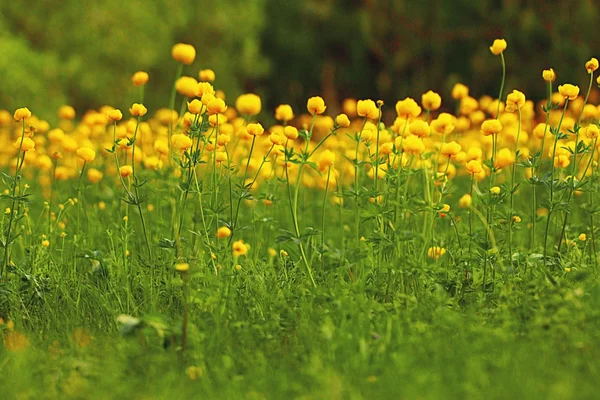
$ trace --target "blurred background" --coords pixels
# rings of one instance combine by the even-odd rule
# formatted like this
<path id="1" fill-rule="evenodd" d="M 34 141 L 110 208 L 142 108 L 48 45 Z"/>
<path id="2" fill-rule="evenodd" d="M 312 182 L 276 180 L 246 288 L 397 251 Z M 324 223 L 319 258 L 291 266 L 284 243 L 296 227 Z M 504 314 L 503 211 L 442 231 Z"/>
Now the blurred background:
<path id="1" fill-rule="evenodd" d="M 175 3 L 169 0 L 58 0 L 36 1 L 14 0 L 0 2 L 0 108 L 12 109 L 26 105 L 35 113 L 52 121 L 60 104 L 71 104 L 80 112 L 107 104 L 126 109 L 138 96 L 129 79 L 134 71 L 144 70 L 150 73 L 145 102 L 151 110 L 167 105 L 177 65 L 170 57 L 171 46 L 178 42 L 192 43 L 197 49 L 197 61 L 183 72 L 196 78 L 199 68 L 213 68 L 218 76 L 214 86 L 226 91 L 230 105 L 242 92 L 255 92 L 262 96 L 266 118 L 279 103 L 289 103 L 297 110 L 304 110 L 306 98 L 318 94 L 324 96 L 333 113 L 345 97 L 384 99 L 389 104 L 407 96 L 418 97 L 429 88 L 438 91 L 447 101 L 452 84 L 460 81 L 468 85 L 474 96 L 497 93 L 501 74 L 500 60 L 488 51 L 494 38 L 507 38 L 507 90 L 521 89 L 532 99 L 542 99 L 545 90 L 541 70 L 552 66 L 557 71 L 558 83 L 569 82 L 585 87 L 589 81 L 583 64 L 592 56 L 600 56 L 600 2 L 592 0 L 430 0 L 425 2 L 394 0 L 224 0 L 215 1 L 180 0 Z"/>

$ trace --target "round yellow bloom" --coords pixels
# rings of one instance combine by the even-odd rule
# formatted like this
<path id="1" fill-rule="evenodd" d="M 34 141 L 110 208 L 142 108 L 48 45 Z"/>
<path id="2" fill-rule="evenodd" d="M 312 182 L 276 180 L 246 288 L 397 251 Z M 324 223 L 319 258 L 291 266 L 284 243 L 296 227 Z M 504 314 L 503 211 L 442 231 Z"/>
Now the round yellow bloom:
<path id="1" fill-rule="evenodd" d="M 50 245 L 50 244 L 49 240 L 46 239 L 42 241 L 42 246 L 45 247 L 49 247 Z"/>
<path id="2" fill-rule="evenodd" d="M 574 100 L 578 97 L 579 93 L 580 90 L 578 86 L 570 84 L 565 84 L 563 85 L 559 85 L 558 89 L 561 96 L 562 96 L 566 99 L 570 100 Z"/>
<path id="3" fill-rule="evenodd" d="M 213 115 L 221 113 L 223 113 L 227 110 L 227 106 L 222 98 L 214 98 L 207 104 L 207 108 L 209 115 Z"/>
<path id="4" fill-rule="evenodd" d="M 595 124 L 589 124 L 585 129 L 585 134 L 587 138 L 594 139 L 599 137 L 600 131 L 599 127 Z"/>
<path id="5" fill-rule="evenodd" d="M 438 110 L 441 106 L 442 101 L 441 96 L 437 93 L 436 93 L 431 90 L 429 90 L 429 91 L 423 94 L 422 97 L 422 105 L 426 110 L 433 111 Z"/>
<path id="6" fill-rule="evenodd" d="M 172 47 L 171 54 L 173 59 L 184 64 L 189 65 L 193 63 L 196 57 L 196 50 L 194 46 L 189 44 L 179 43 Z"/>
<path id="7" fill-rule="evenodd" d="M 446 253 L 446 249 L 438 246 L 433 246 L 428 249 L 427 254 L 429 258 L 436 260 L 438 259 Z"/>
<path id="8" fill-rule="evenodd" d="M 138 103 L 134 103 L 130 109 L 131 110 L 129 110 L 132 116 L 140 117 L 144 116 L 147 112 L 147 108 L 142 104 Z"/>
<path id="9" fill-rule="evenodd" d="M 264 132 L 264 130 L 263 126 L 259 123 L 251 123 L 246 126 L 246 129 L 248 133 L 249 134 L 256 137 L 262 136 Z"/>
<path id="10" fill-rule="evenodd" d="M 379 110 L 377 106 L 373 100 L 368 99 L 366 100 L 359 100 L 357 103 L 357 112 L 356 110 L 357 115 L 361 117 L 365 117 L 369 119 L 375 120 L 379 118 Z"/>
<path id="11" fill-rule="evenodd" d="M 287 104 L 280 104 L 275 110 L 275 119 L 282 122 L 287 122 L 293 119 L 294 115 L 293 110 L 291 106 Z"/>
<path id="12" fill-rule="evenodd" d="M 446 143 L 442 144 L 440 151 L 440 155 L 441 154 L 448 157 L 454 157 L 461 151 L 462 147 L 462 146 L 455 141 L 453 141 Z"/>
<path id="13" fill-rule="evenodd" d="M 513 112 L 520 109 L 525 105 L 526 99 L 525 94 L 517 90 L 513 90 L 513 92 L 508 95 L 506 103 L 505 111 L 509 112 Z"/>
<path id="14" fill-rule="evenodd" d="M 335 121 L 338 127 L 346 128 L 350 126 L 350 121 L 347 115 L 343 113 L 336 116 Z"/>
<path id="15" fill-rule="evenodd" d="M 298 129 L 292 126 L 286 126 L 284 129 L 284 136 L 290 140 L 294 140 L 298 138 L 299 134 Z"/>
<path id="16" fill-rule="evenodd" d="M 458 203 L 460 208 L 467 208 L 471 206 L 472 204 L 472 196 L 469 194 L 465 194 L 459 199 Z"/>
<path id="17" fill-rule="evenodd" d="M 195 96 L 198 97 L 202 98 L 205 93 L 208 93 L 214 96 L 216 93 L 213 86 L 210 83 L 206 82 L 198 82 L 196 86 Z M 188 97 L 192 97 L 194 96 L 190 96 Z"/>
<path id="18" fill-rule="evenodd" d="M 408 97 L 403 100 L 397 101 L 395 108 L 398 115 L 399 116 L 405 119 L 411 118 L 415 118 L 419 116 L 421 112 L 421 107 L 417 104 L 415 100 L 409 97 Z"/>
<path id="19" fill-rule="evenodd" d="M 107 117 L 110 121 L 120 121 L 123 117 L 123 116 L 122 112 L 118 109 L 113 109 L 108 112 Z"/>
<path id="20" fill-rule="evenodd" d="M 552 82 L 555 81 L 556 77 L 555 70 L 554 72 L 553 68 L 549 68 L 551 69 L 543 70 L 542 75 L 543 79 L 548 82 Z"/>
<path id="21" fill-rule="evenodd" d="M 308 112 L 312 115 L 319 115 L 324 113 L 326 109 L 327 108 L 323 99 L 319 96 L 315 96 L 308 99 L 307 104 L 307 108 Z"/>
<path id="22" fill-rule="evenodd" d="M 90 168 L 87 173 L 87 179 L 92 183 L 98 183 L 103 177 L 104 176 L 102 172 L 95 168 Z"/>
<path id="23" fill-rule="evenodd" d="M 193 142 L 191 138 L 184 134 L 173 134 L 171 138 L 171 142 L 173 147 L 178 150 L 180 151 L 184 151 L 190 148 L 193 144 Z"/>
<path id="24" fill-rule="evenodd" d="M 198 86 L 198 82 L 193 77 L 185 76 L 180 76 L 175 83 L 175 87 L 177 92 L 185 97 L 192 98 L 197 96 Z"/>
<path id="25" fill-rule="evenodd" d="M 421 138 L 425 138 L 429 136 L 430 134 L 430 127 L 428 123 L 426 121 L 418 119 L 419 120 L 415 120 L 409 125 L 409 130 L 411 134 Z"/>
<path id="26" fill-rule="evenodd" d="M 121 177 L 125 178 L 129 176 L 133 173 L 133 169 L 131 165 L 124 165 L 119 168 L 119 173 L 121 176 Z"/>
<path id="27" fill-rule="evenodd" d="M 75 110 L 72 106 L 66 105 L 64 105 L 59 108 L 58 113 L 59 118 L 63 120 L 72 120 L 75 118 L 76 114 Z"/>
<path id="28" fill-rule="evenodd" d="M 190 102 L 187 102 L 187 106 L 188 110 L 191 114 L 197 115 L 198 114 L 202 111 L 203 105 L 201 101 L 197 99 L 195 99 Z"/>
<path id="29" fill-rule="evenodd" d="M 585 67 L 588 73 L 590 73 L 590 74 L 597 70 L 599 67 L 599 62 L 597 58 L 591 58 L 587 63 L 586 61 Z"/>
<path id="30" fill-rule="evenodd" d="M 356 99 L 352 98 L 345 98 L 342 104 L 342 109 L 343 113 L 347 115 L 351 118 L 357 117 L 356 116 L 357 103 Z"/>
<path id="31" fill-rule="evenodd" d="M 522 222 L 522 220 L 520 216 L 514 215 L 512 218 L 512 222 L 514 223 L 518 223 Z"/>
<path id="32" fill-rule="evenodd" d="M 203 69 L 199 71 L 199 80 L 202 82 L 214 82 L 216 78 L 215 72 L 211 69 Z"/>
<path id="33" fill-rule="evenodd" d="M 24 137 L 23 139 L 19 138 L 16 140 L 14 144 L 15 148 L 19 149 L 24 152 L 26 152 L 34 149 L 35 147 L 35 143 L 32 139 L 28 137 Z"/>
<path id="34" fill-rule="evenodd" d="M 142 71 L 138 71 L 133 74 L 133 75 L 131 79 L 132 83 L 136 86 L 141 86 L 145 85 L 148 81 L 149 80 L 149 76 L 147 72 Z"/>
<path id="35" fill-rule="evenodd" d="M 490 51 L 495 55 L 500 55 L 507 47 L 507 43 L 505 39 L 495 39 L 490 49 Z"/>
<path id="36" fill-rule="evenodd" d="M 262 108 L 261 100 L 259 96 L 255 94 L 242 94 L 237 98 L 235 103 L 235 107 L 240 114 L 245 115 L 254 116 L 259 114 Z"/>
<path id="37" fill-rule="evenodd" d="M 465 85 L 460 83 L 456 83 L 453 87 L 451 94 L 452 98 L 456 100 L 460 100 L 468 96 L 469 94 L 469 88 Z"/>
<path id="38" fill-rule="evenodd" d="M 489 120 L 484 121 L 481 127 L 481 133 L 486 136 L 492 135 L 500 133 L 502 129 L 502 125 L 499 120 L 493 119 Z"/>
<path id="39" fill-rule="evenodd" d="M 318 161 L 318 166 L 320 171 L 324 171 L 333 166 L 336 158 L 336 155 L 330 150 L 326 150 L 321 153 L 321 154 Z"/>
<path id="40" fill-rule="evenodd" d="M 424 145 L 422 140 L 418 137 L 413 135 L 408 135 L 402 142 L 402 146 L 403 152 L 408 154 L 419 155 L 423 153 L 425 149 L 425 145 Z"/>
<path id="41" fill-rule="evenodd" d="M 237 241 L 235 241 L 232 245 L 233 256 L 235 257 L 239 257 L 247 254 L 249 250 L 248 244 L 247 246 L 242 239 Z"/>
<path id="42" fill-rule="evenodd" d="M 501 191 L 500 187 L 496 186 L 495 186 L 490 189 L 490 193 L 494 195 L 499 195 Z"/>
<path id="43" fill-rule="evenodd" d="M 582 241 L 586 241 L 587 239 L 587 235 L 585 233 L 581 233 L 578 237 L 579 240 Z"/>
<path id="44" fill-rule="evenodd" d="M 230 237 L 232 232 L 231 232 L 230 228 L 226 226 L 219 227 L 216 234 L 217 238 L 221 239 Z"/>
<path id="45" fill-rule="evenodd" d="M 92 149 L 88 147 L 82 147 L 77 150 L 77 154 L 83 161 L 87 162 L 91 162 L 95 159 L 96 155 L 95 151 Z"/>
<path id="46" fill-rule="evenodd" d="M 18 108 L 14 113 L 14 120 L 18 122 L 18 121 L 22 121 L 24 119 L 31 117 L 32 113 L 31 112 L 28 108 L 24 107 L 22 108 Z"/>
<path id="47" fill-rule="evenodd" d="M 175 270 L 179 272 L 188 272 L 190 267 L 188 263 L 178 263 L 176 264 L 175 265 Z"/>

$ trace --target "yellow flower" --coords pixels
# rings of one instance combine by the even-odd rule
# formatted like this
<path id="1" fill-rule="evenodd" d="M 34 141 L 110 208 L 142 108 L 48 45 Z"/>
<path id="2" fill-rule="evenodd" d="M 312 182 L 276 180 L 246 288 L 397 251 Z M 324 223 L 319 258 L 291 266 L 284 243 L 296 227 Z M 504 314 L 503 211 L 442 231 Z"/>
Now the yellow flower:
<path id="1" fill-rule="evenodd" d="M 274 145 L 282 145 L 285 143 L 285 139 L 279 133 L 275 132 L 274 132 L 270 134 L 269 137 L 270 142 Z"/>
<path id="2" fill-rule="evenodd" d="M 215 72 L 211 69 L 203 69 L 199 71 L 199 80 L 202 82 L 213 82 L 216 78 Z"/>
<path id="3" fill-rule="evenodd" d="M 469 88 L 463 84 L 459 83 L 456 83 L 453 87 L 451 94 L 452 98 L 456 100 L 460 100 L 468 96 L 469 94 Z"/>
<path id="4" fill-rule="evenodd" d="M 467 208 L 471 206 L 472 204 L 472 196 L 469 194 L 465 194 L 459 199 L 458 203 L 460 208 Z"/>
<path id="5" fill-rule="evenodd" d="M 280 104 L 275 110 L 275 119 L 282 122 L 287 122 L 293 119 L 294 115 L 293 110 L 291 106 L 287 104 Z"/>
<path id="6" fill-rule="evenodd" d="M 147 108 L 142 104 L 138 103 L 134 103 L 130 109 L 131 110 L 129 110 L 132 116 L 140 117 L 144 116 L 147 112 Z"/>
<path id="7" fill-rule="evenodd" d="M 223 226 L 219 228 L 218 229 L 216 235 L 218 239 L 226 238 L 231 236 L 231 230 L 227 226 Z"/>
<path id="8" fill-rule="evenodd" d="M 87 179 L 92 183 L 97 183 L 103 178 L 103 174 L 102 172 L 95 168 L 90 168 L 87 173 Z"/>
<path id="9" fill-rule="evenodd" d="M 121 176 L 121 177 L 125 178 L 129 176 L 133 173 L 133 169 L 131 165 L 124 165 L 119 168 L 119 173 Z"/>
<path id="10" fill-rule="evenodd" d="M 324 113 L 326 109 L 327 108 L 323 99 L 319 96 L 315 96 L 308 99 L 307 104 L 307 108 L 308 112 L 312 115 L 319 115 Z"/>
<path id="11" fill-rule="evenodd" d="M 207 104 L 207 108 L 209 115 L 213 115 L 221 113 L 223 113 L 227 110 L 227 106 L 222 98 L 214 98 Z"/>
<path id="12" fill-rule="evenodd" d="M 215 92 L 214 88 L 210 83 L 206 82 L 200 82 L 196 84 L 195 96 L 198 97 L 202 98 L 205 93 L 208 93 L 214 96 Z M 190 96 L 188 97 L 192 97 L 194 96 Z"/>
<path id="13" fill-rule="evenodd" d="M 365 117 L 369 119 L 375 120 L 379 118 L 379 110 L 374 101 L 369 99 L 365 100 L 359 100 L 357 103 L 357 115 L 361 117 Z"/>
<path id="14" fill-rule="evenodd" d="M 454 124 L 456 119 L 454 116 L 448 113 L 441 113 L 436 119 L 431 122 L 431 129 L 435 132 L 441 135 L 447 135 L 453 132 L 455 128 Z"/>
<path id="15" fill-rule="evenodd" d="M 148 81 L 149 80 L 149 76 L 147 72 L 142 71 L 138 71 L 133 74 L 133 75 L 131 79 L 132 83 L 136 86 L 141 86 L 145 85 Z"/>
<path id="16" fill-rule="evenodd" d="M 19 149 L 24 152 L 26 152 L 34 149 L 35 147 L 35 143 L 32 139 L 28 137 L 24 137 L 23 139 L 19 138 L 15 141 L 14 146 L 15 148 Z"/>
<path id="17" fill-rule="evenodd" d="M 409 127 L 409 130 L 411 134 L 421 138 L 425 138 L 429 136 L 430 132 L 430 128 L 429 124 L 425 121 L 420 119 L 412 122 Z"/>
<path id="18" fill-rule="evenodd" d="M 410 135 L 405 138 L 402 142 L 402 146 L 403 152 L 410 154 L 417 155 L 422 154 L 425 149 L 425 146 L 420 138 L 414 135 Z"/>
<path id="19" fill-rule="evenodd" d="M 286 126 L 284 129 L 284 136 L 290 140 L 294 140 L 298 138 L 299 134 L 298 129 L 292 126 Z"/>
<path id="20" fill-rule="evenodd" d="M 335 153 L 329 150 L 324 150 L 321 154 L 319 158 L 318 165 L 319 169 L 322 171 L 326 170 L 334 165 L 334 164 L 336 157 Z"/>
<path id="21" fill-rule="evenodd" d="M 525 94 L 517 90 L 513 90 L 513 92 L 508 95 L 506 103 L 505 111 L 509 112 L 513 112 L 520 109 L 525 105 L 526 99 Z"/>
<path id="22" fill-rule="evenodd" d="M 194 46 L 189 44 L 179 43 L 172 47 L 171 54 L 173 59 L 184 64 L 189 65 L 193 63 L 196 57 L 196 51 Z"/>
<path id="23" fill-rule="evenodd" d="M 232 244 L 233 256 L 236 257 L 242 256 L 247 254 L 249 249 L 247 245 L 245 244 L 243 240 L 239 240 L 237 241 L 236 241 Z"/>
<path id="24" fill-rule="evenodd" d="M 558 89 L 561 96 L 562 96 L 566 99 L 571 100 L 575 100 L 579 94 L 580 90 L 578 86 L 570 84 L 566 84 L 562 85 L 559 85 Z"/>
<path id="25" fill-rule="evenodd" d="M 421 112 L 421 107 L 417 104 L 415 100 L 409 97 L 408 97 L 403 100 L 397 101 L 395 108 L 398 115 L 403 118 L 407 119 L 410 117 L 415 118 L 419 116 Z"/>
<path id="26" fill-rule="evenodd" d="M 507 148 L 502 148 L 497 154 L 495 160 L 495 166 L 500 169 L 504 168 L 513 163 L 514 163 L 515 159 L 515 153 L 511 150 Z"/>
<path id="27" fill-rule="evenodd" d="M 594 58 L 591 58 L 585 65 L 586 70 L 591 74 L 599 68 L 599 63 L 598 59 Z"/>
<path id="28" fill-rule="evenodd" d="M 494 40 L 493 44 L 490 48 L 490 51 L 495 55 L 500 55 L 507 47 L 507 43 L 505 39 L 498 39 Z"/>
<path id="29" fill-rule="evenodd" d="M 551 69 L 543 70 L 542 75 L 543 79 L 548 82 L 552 82 L 555 81 L 556 77 L 555 70 L 554 72 L 553 68 L 549 68 Z"/>
<path id="30" fill-rule="evenodd" d="M 449 212 L 451 208 L 449 204 L 444 203 L 441 210 L 439 211 L 443 213 L 447 213 Z"/>
<path id="31" fill-rule="evenodd" d="M 422 106 L 427 110 L 434 111 L 439 109 L 441 105 L 442 101 L 441 96 L 437 93 L 436 93 L 431 90 L 429 90 L 429 91 L 422 95 Z"/>
<path id="32" fill-rule="evenodd" d="M 31 112 L 28 108 L 24 107 L 22 108 L 18 108 L 14 113 L 14 120 L 18 122 L 18 121 L 22 121 L 24 119 L 31 117 L 32 113 Z"/>
<path id="33" fill-rule="evenodd" d="M 193 77 L 185 76 L 180 76 L 175 83 L 175 87 L 177 92 L 186 97 L 192 98 L 197 96 L 198 88 L 198 83 Z"/>
<path id="34" fill-rule="evenodd" d="M 468 173 L 472 175 L 476 175 L 480 174 L 483 170 L 483 167 L 481 161 L 474 159 L 475 160 L 470 160 L 467 164 L 466 169 Z"/>
<path id="35" fill-rule="evenodd" d="M 438 259 L 446 253 L 446 249 L 438 246 L 433 246 L 428 249 L 427 253 L 428 257 L 433 259 L 436 260 Z"/>
<path id="36" fill-rule="evenodd" d="M 113 109 L 108 112 L 107 117 L 110 121 L 120 121 L 123 117 L 123 116 L 122 112 L 118 109 Z"/>
<path id="37" fill-rule="evenodd" d="M 42 241 L 42 246 L 47 247 L 51 246 L 50 245 L 49 239 L 48 241 L 47 239 Z"/>
<path id="38" fill-rule="evenodd" d="M 501 191 L 500 187 L 496 186 L 495 186 L 490 189 L 490 193 L 494 195 L 499 195 Z"/>
<path id="39" fill-rule="evenodd" d="M 522 222 L 522 220 L 520 216 L 518 216 L 514 215 L 512 218 L 512 222 L 514 223 L 518 223 Z"/>
<path id="40" fill-rule="evenodd" d="M 587 138 L 593 139 L 598 138 L 599 134 L 600 134 L 600 130 L 596 124 L 589 124 L 585 129 L 585 134 Z"/>
<path id="41" fill-rule="evenodd" d="M 95 159 L 96 155 L 95 151 L 88 147 L 82 147 L 77 150 L 77 154 L 80 158 L 86 162 L 91 162 Z"/>
<path id="42" fill-rule="evenodd" d="M 171 142 L 174 148 L 175 148 L 180 151 L 184 151 L 192 147 L 193 142 L 191 138 L 184 134 L 173 134 L 171 138 Z"/>
<path id="43" fill-rule="evenodd" d="M 254 116 L 260 113 L 262 106 L 261 100 L 259 96 L 255 94 L 242 94 L 236 99 L 235 106 L 239 113 L 245 115 Z"/>
<path id="44" fill-rule="evenodd" d="M 175 265 L 175 270 L 179 272 L 188 272 L 190 267 L 188 263 L 178 263 L 176 264 Z"/>
<path id="45" fill-rule="evenodd" d="M 58 113 L 59 118 L 63 120 L 72 120 L 75 118 L 76 114 L 75 110 L 72 106 L 66 105 L 64 105 L 59 108 Z"/>
<path id="46" fill-rule="evenodd" d="M 264 132 L 264 130 L 263 126 L 259 123 L 251 123 L 253 124 L 248 124 L 246 127 L 247 132 L 251 135 L 257 137 L 261 136 Z"/>
<path id="47" fill-rule="evenodd" d="M 336 116 L 335 121 L 338 127 L 346 128 L 350 126 L 350 121 L 347 115 L 343 113 Z"/>
<path id="48" fill-rule="evenodd" d="M 582 241 L 586 241 L 587 239 L 587 235 L 585 233 L 581 233 L 578 237 L 579 240 Z"/>
<path id="49" fill-rule="evenodd" d="M 492 135 L 500 133 L 502 129 L 502 125 L 499 120 L 493 119 L 489 120 L 484 121 L 481 127 L 481 132 L 486 136 Z"/>
<path id="50" fill-rule="evenodd" d="M 187 102 L 188 110 L 191 113 L 195 115 L 199 114 L 201 112 L 203 105 L 201 101 L 197 99 L 195 99 L 190 102 Z"/>
<path id="51" fill-rule="evenodd" d="M 454 157 L 461 151 L 462 147 L 462 146 L 455 141 L 454 141 L 442 144 L 440 151 L 440 155 L 441 154 L 448 157 Z"/>

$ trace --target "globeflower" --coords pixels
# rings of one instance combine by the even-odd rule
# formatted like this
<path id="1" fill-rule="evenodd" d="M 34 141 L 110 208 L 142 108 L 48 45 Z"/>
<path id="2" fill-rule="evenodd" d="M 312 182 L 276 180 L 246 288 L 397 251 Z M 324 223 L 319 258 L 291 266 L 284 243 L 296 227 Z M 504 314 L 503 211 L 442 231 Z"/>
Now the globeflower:
<path id="1" fill-rule="evenodd" d="M 214 98 L 207 104 L 207 108 L 209 115 L 213 115 L 221 113 L 223 113 L 227 110 L 227 106 L 224 101 L 223 99 L 218 98 Z"/>
<path id="2" fill-rule="evenodd" d="M 173 59 L 184 64 L 189 65 L 193 63 L 196 57 L 196 50 L 194 46 L 189 44 L 179 43 L 172 47 L 171 54 Z"/>
<path id="3" fill-rule="evenodd" d="M 542 75 L 543 79 L 548 82 L 552 82 L 555 81 L 556 77 L 556 75 L 552 67 L 551 69 L 543 70 Z"/>
<path id="4" fill-rule="evenodd" d="M 248 133 L 249 134 L 256 137 L 262 136 L 264 132 L 264 130 L 263 126 L 259 123 L 251 123 L 246 126 L 246 129 Z"/>
<path id="5" fill-rule="evenodd" d="M 429 124 L 425 121 L 420 119 L 414 121 L 410 124 L 409 129 L 410 133 L 416 136 L 421 138 L 425 138 L 429 136 L 430 132 L 430 128 Z"/>
<path id="6" fill-rule="evenodd" d="M 190 102 L 187 102 L 188 110 L 190 113 L 196 115 L 200 113 L 202 109 L 203 105 L 201 101 L 197 99 L 195 99 Z"/>
<path id="7" fill-rule="evenodd" d="M 517 90 L 513 90 L 513 92 L 508 95 L 506 103 L 505 111 L 509 112 L 513 112 L 522 108 L 525 104 L 526 100 L 525 95 L 521 92 Z"/>
<path id="8" fill-rule="evenodd" d="M 379 110 L 377 106 L 373 100 L 368 99 L 366 100 L 358 100 L 357 105 L 357 115 L 361 117 L 365 117 L 369 119 L 375 120 L 379 118 Z"/>
<path id="9" fill-rule="evenodd" d="M 481 173 L 483 171 L 483 167 L 481 161 L 475 159 L 469 161 L 466 166 L 466 170 L 469 174 L 473 175 L 477 175 Z"/>
<path id="10" fill-rule="evenodd" d="M 35 143 L 32 139 L 28 137 L 24 137 L 24 138 L 20 139 L 22 138 L 17 139 L 15 143 L 14 144 L 15 148 L 19 149 L 24 152 L 26 152 L 34 149 L 35 147 Z"/>
<path id="11" fill-rule="evenodd" d="M 500 133 L 502 129 L 502 125 L 499 120 L 495 119 L 492 119 L 484 121 L 481 127 L 481 131 L 484 136 L 494 135 Z"/>
<path id="12" fill-rule="evenodd" d="M 294 115 L 293 110 L 291 106 L 287 104 L 280 104 L 275 110 L 275 119 L 282 122 L 287 122 L 293 119 Z"/>
<path id="13" fill-rule="evenodd" d="M 322 97 L 318 96 L 316 96 L 308 99 L 307 104 L 307 108 L 308 112 L 312 115 L 320 115 L 324 113 L 327 107 L 326 106 L 324 101 Z"/>
<path id="14" fill-rule="evenodd" d="M 249 249 L 248 245 L 245 244 L 243 240 L 239 240 L 234 242 L 233 241 L 232 248 L 233 256 L 235 257 L 239 257 L 247 254 Z"/>
<path id="15" fill-rule="evenodd" d="M 340 127 L 346 128 L 350 126 L 350 121 L 347 115 L 343 113 L 338 115 L 337 115 L 335 119 L 336 124 Z"/>
<path id="16" fill-rule="evenodd" d="M 454 141 L 442 144 L 440 151 L 440 154 L 451 158 L 456 156 L 461 150 L 462 146 L 455 141 Z"/>
<path id="17" fill-rule="evenodd" d="M 566 99 L 570 100 L 574 100 L 578 97 L 579 93 L 580 90 L 578 86 L 570 84 L 565 84 L 563 85 L 559 85 L 558 89 L 561 96 L 562 96 Z"/>
<path id="18" fill-rule="evenodd" d="M 422 105 L 426 110 L 433 111 L 438 110 L 441 106 L 442 101 L 441 96 L 437 93 L 436 93 L 431 90 L 429 90 L 429 91 L 422 95 Z"/>
<path id="19" fill-rule="evenodd" d="M 415 100 L 409 97 L 408 97 L 403 100 L 398 101 L 395 106 L 397 114 L 401 117 L 405 119 L 411 118 L 415 118 L 419 116 L 421 112 L 421 107 L 417 104 Z"/>
<path id="20" fill-rule="evenodd" d="M 336 158 L 336 154 L 329 150 L 324 150 L 321 154 L 319 158 L 318 165 L 320 171 L 324 171 L 333 166 Z"/>
<path id="21" fill-rule="evenodd" d="M 118 109 L 113 109 L 108 112 L 107 117 L 109 120 L 114 122 L 116 121 L 120 121 L 123 117 L 123 116 L 122 112 Z"/>
<path id="22" fill-rule="evenodd" d="M 292 140 L 294 140 L 298 138 L 299 134 L 298 129 L 292 126 L 286 126 L 284 129 L 284 135 L 287 139 Z"/>
<path id="23" fill-rule="evenodd" d="M 240 114 L 251 116 L 254 116 L 259 114 L 262 108 L 261 100 L 259 96 L 255 94 L 242 94 L 237 98 L 235 103 L 235 107 Z"/>
<path id="24" fill-rule="evenodd" d="M 432 259 L 437 260 L 446 253 L 446 249 L 442 247 L 437 246 L 433 246 L 428 249 L 427 253 L 428 257 Z"/>
<path id="25" fill-rule="evenodd" d="M 451 94 L 452 98 L 456 100 L 460 100 L 468 96 L 469 94 L 469 88 L 465 85 L 460 83 L 456 83 L 453 87 Z"/>
<path id="26" fill-rule="evenodd" d="M 192 147 L 193 142 L 191 138 L 184 134 L 178 133 L 180 134 L 173 134 L 171 138 L 171 142 L 174 148 L 175 148 L 180 151 L 184 151 Z"/>
<path id="27" fill-rule="evenodd" d="M 412 135 L 408 135 L 402 142 L 402 149 L 405 153 L 414 155 L 418 155 L 422 154 L 425 149 L 425 146 L 422 141 L 419 137 Z"/>
<path id="28" fill-rule="evenodd" d="M 18 122 L 18 121 L 22 121 L 24 119 L 31 117 L 32 113 L 31 112 L 27 107 L 22 107 L 24 108 L 18 108 L 14 113 L 14 120 Z"/>
<path id="29" fill-rule="evenodd" d="M 226 238 L 231 236 L 231 230 L 227 226 L 223 226 L 219 228 L 218 229 L 216 234 L 218 239 Z"/>
<path id="30" fill-rule="evenodd" d="M 121 177 L 125 178 L 129 176 L 133 173 L 133 169 L 131 165 L 124 165 L 119 168 L 119 173 Z"/>
<path id="31" fill-rule="evenodd" d="M 193 77 L 187 76 L 181 76 L 176 80 L 175 85 L 176 91 L 185 97 L 192 98 L 197 96 L 198 86 L 198 82 Z"/>
<path id="32" fill-rule="evenodd" d="M 58 113 L 59 118 L 63 120 L 72 120 L 75 118 L 76 114 L 75 110 L 72 106 L 66 105 L 64 105 L 59 108 Z"/>
<path id="33" fill-rule="evenodd" d="M 132 83 L 136 86 L 141 86 L 145 85 L 148 81 L 149 80 L 149 76 L 147 72 L 141 71 L 139 71 L 134 73 L 131 79 Z"/>
<path id="34" fill-rule="evenodd" d="M 594 58 L 591 58 L 585 65 L 586 69 L 588 72 L 590 74 L 597 70 L 599 67 L 599 63 L 598 59 Z"/>
<path id="35" fill-rule="evenodd" d="M 460 208 L 467 208 L 471 206 L 472 204 L 472 196 L 469 194 L 465 194 L 459 199 L 458 203 Z"/>
<path id="36" fill-rule="evenodd" d="M 129 110 L 132 116 L 140 117 L 144 116 L 147 112 L 147 108 L 142 104 L 138 103 L 134 103 L 130 109 L 131 110 Z"/>
<path id="37" fill-rule="evenodd" d="M 95 151 L 88 147 L 82 147 L 77 150 L 77 155 L 85 162 L 91 162 L 95 159 L 96 155 Z"/>
<path id="38" fill-rule="evenodd" d="M 202 82 L 213 82 L 216 78 L 215 72 L 211 69 L 203 69 L 199 71 L 199 80 Z"/>
<path id="39" fill-rule="evenodd" d="M 495 39 L 490 49 L 490 51 L 495 55 L 500 55 L 507 47 L 507 43 L 505 39 Z"/>

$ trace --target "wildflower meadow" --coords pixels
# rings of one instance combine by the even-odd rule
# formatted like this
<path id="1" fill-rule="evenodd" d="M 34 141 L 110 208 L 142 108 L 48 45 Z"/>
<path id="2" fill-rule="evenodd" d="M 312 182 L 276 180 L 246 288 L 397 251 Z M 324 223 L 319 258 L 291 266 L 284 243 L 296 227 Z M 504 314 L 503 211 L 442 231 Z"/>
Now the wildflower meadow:
<path id="1" fill-rule="evenodd" d="M 139 71 L 130 76 L 136 102 L 81 111 L 67 104 L 56 110 L 57 123 L 48 123 L 25 104 L 15 110 L 0 110 L 0 214 L 0 392 L 5 399 L 133 398 L 142 399 L 224 398 L 229 399 L 447 399 L 451 398 L 596 399 L 600 380 L 599 189 L 600 79 L 596 57 L 579 66 L 579 82 L 562 82 L 560 64 L 539 72 L 537 85 L 544 88 L 545 99 L 532 101 L 517 87 L 508 87 L 507 77 L 520 71 L 504 59 L 512 44 L 497 38 L 485 52 L 497 65 L 496 93 L 474 93 L 465 80 L 447 92 L 433 88 L 415 99 L 398 94 L 397 102 L 349 98 L 333 106 L 319 96 L 309 97 L 302 109 L 285 104 L 266 110 L 260 96 L 251 92 L 233 98 L 219 88 L 219 70 L 191 68 L 196 59 L 196 47 L 182 43 L 172 46 L 170 96 L 162 100 L 163 108 L 147 109 L 145 99 L 154 98 L 151 72 Z"/>

